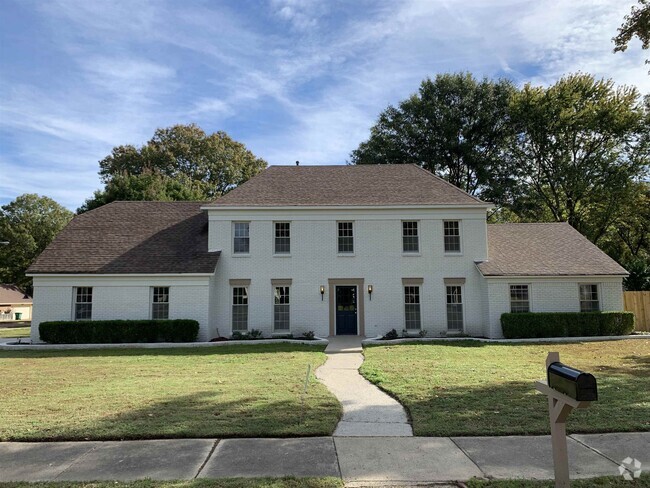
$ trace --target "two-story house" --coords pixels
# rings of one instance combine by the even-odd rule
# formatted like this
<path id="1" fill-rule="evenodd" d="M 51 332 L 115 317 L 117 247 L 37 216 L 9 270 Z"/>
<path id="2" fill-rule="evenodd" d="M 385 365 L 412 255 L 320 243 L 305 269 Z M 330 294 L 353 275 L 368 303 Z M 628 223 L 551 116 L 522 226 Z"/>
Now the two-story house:
<path id="1" fill-rule="evenodd" d="M 622 309 L 622 279 L 627 272 L 568 224 L 486 224 L 486 215 L 491 206 L 424 170 L 412 165 L 370 165 L 362 166 L 273 166 L 213 203 L 171 202 L 116 202 L 76 217 L 29 268 L 34 280 L 34 313 L 32 339 L 38 340 L 38 323 L 48 320 L 156 318 L 190 318 L 200 321 L 200 340 L 258 329 L 268 336 L 313 331 L 319 336 L 348 334 L 378 336 L 392 329 L 416 334 L 425 329 L 429 337 L 462 333 L 473 336 L 501 337 L 500 315 L 512 311 L 585 311 Z"/>

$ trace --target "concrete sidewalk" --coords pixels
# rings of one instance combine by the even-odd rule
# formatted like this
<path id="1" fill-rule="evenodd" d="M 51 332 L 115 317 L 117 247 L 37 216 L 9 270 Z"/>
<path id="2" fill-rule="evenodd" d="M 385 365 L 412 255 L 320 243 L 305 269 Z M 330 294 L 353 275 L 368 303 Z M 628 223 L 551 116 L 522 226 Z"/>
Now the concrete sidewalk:
<path id="1" fill-rule="evenodd" d="M 343 408 L 343 415 L 334 432 L 334 436 L 388 437 L 393 436 L 412 436 L 412 429 L 405 411 L 401 404 L 364 378 L 358 371 L 364 359 L 362 352 L 361 336 L 335 336 L 327 338 L 330 341 L 325 351 L 329 359 L 316 372 L 316 377 L 336 396 Z"/>
<path id="2" fill-rule="evenodd" d="M 326 476 L 342 477 L 350 486 L 377 483 L 403 484 L 428 482 L 465 481 L 473 477 L 552 479 L 553 475 L 550 436 L 466 437 L 442 438 L 410 437 L 334 437 L 279 439 L 201 439 L 95 442 L 29 443 L 0 443 L 0 481 L 97 480 L 176 479 L 235 477 Z M 572 478 L 581 478 L 620 474 L 617 467 L 625 457 L 638 459 L 646 471 L 650 468 L 650 433 L 616 433 L 571 436 L 568 441 Z"/>

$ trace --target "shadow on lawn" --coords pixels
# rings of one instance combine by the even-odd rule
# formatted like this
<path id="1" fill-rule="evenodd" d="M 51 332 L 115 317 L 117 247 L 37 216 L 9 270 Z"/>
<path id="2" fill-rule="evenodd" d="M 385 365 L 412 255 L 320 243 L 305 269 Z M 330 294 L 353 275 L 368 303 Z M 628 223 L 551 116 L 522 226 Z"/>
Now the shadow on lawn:
<path id="1" fill-rule="evenodd" d="M 98 349 L 47 351 L 32 349 L 28 345 L 21 349 L 6 351 L 0 351 L 0 358 L 26 358 L 71 357 L 118 357 L 141 356 L 202 356 L 248 354 L 257 354 L 281 352 L 322 352 L 326 347 L 322 345 L 313 345 L 289 343 L 280 343 L 276 344 L 242 344 L 208 347 L 187 348 L 189 347 L 153 349 L 145 348 L 123 349 L 116 348 Z"/>
<path id="2" fill-rule="evenodd" d="M 168 400 L 154 402 L 140 408 L 134 408 L 120 413 L 99 418 L 85 418 L 71 410 L 68 418 L 58 421 L 53 426 L 46 417 L 35 419 L 28 432 L 7 436 L 1 440 L 59 441 L 68 440 L 122 440 L 145 439 L 245 437 L 283 437 L 331 435 L 338 421 L 340 414 L 339 406 L 325 398 L 314 399 L 311 403 L 307 400 L 304 412 L 301 408 L 300 395 L 290 401 L 266 400 L 261 398 L 247 397 L 230 401 L 219 400 L 219 392 L 204 391 L 186 395 L 173 397 Z"/>

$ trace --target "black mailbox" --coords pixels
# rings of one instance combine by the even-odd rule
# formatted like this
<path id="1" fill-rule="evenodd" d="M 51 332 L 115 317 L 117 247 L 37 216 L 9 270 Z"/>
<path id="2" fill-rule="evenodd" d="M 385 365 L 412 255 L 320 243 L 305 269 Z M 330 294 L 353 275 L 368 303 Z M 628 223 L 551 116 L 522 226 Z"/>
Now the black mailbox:
<path id="1" fill-rule="evenodd" d="M 548 386 L 578 401 L 598 401 L 596 378 L 592 375 L 570 367 L 560 362 L 552 362 L 547 369 L 547 376 Z"/>

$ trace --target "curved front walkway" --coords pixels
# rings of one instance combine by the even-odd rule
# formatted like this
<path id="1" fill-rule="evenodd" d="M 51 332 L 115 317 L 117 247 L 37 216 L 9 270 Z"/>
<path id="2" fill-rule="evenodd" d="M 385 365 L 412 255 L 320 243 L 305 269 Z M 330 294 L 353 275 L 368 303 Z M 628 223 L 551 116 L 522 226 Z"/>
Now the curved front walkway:
<path id="1" fill-rule="evenodd" d="M 325 351 L 328 357 L 327 362 L 316 371 L 316 376 L 337 398 L 343 406 L 343 416 L 335 431 L 333 436 L 386 436 L 405 437 L 413 435 L 411 426 L 408 421 L 408 417 L 402 405 L 361 376 L 358 370 L 363 361 L 361 338 L 356 336 L 339 336 L 327 338 L 330 342 Z"/>

